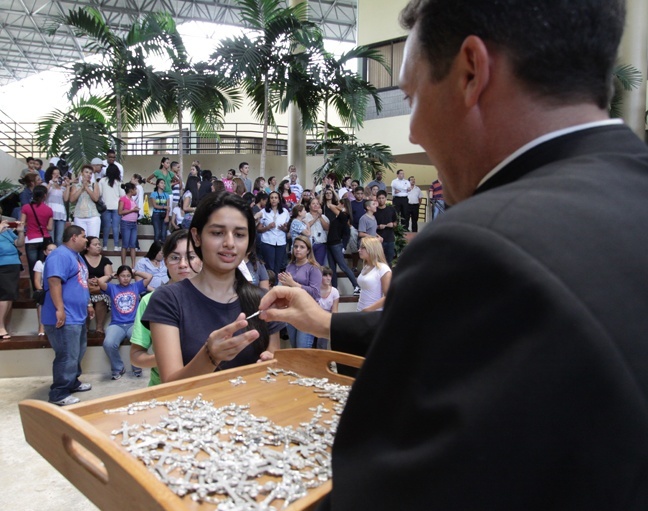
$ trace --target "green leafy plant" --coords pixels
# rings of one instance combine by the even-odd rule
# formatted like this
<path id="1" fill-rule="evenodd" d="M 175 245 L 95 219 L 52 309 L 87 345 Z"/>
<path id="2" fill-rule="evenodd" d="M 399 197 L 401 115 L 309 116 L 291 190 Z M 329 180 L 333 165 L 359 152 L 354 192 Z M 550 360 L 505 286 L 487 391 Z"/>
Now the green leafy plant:
<path id="1" fill-rule="evenodd" d="M 623 65 L 619 64 L 614 68 L 613 73 L 614 93 L 610 105 L 609 112 L 611 117 L 622 117 L 622 100 L 624 91 L 630 91 L 637 88 L 641 85 L 643 78 L 642 74 L 638 69 L 631 65 Z"/>
<path id="2" fill-rule="evenodd" d="M 329 172 L 335 174 L 339 182 L 346 175 L 365 183 L 374 178 L 377 171 L 392 170 L 394 158 L 388 145 L 376 143 L 370 144 L 358 142 L 356 135 L 348 134 L 336 127 L 329 125 L 327 130 L 329 134 L 328 139 L 317 144 L 310 149 L 310 154 L 323 154 L 326 149 L 328 155 L 323 165 L 315 170 L 314 175 L 316 182 L 320 183 Z"/>
<path id="3" fill-rule="evenodd" d="M 91 97 L 74 102 L 68 111 L 56 110 L 49 114 L 40 121 L 36 133 L 36 140 L 41 150 L 49 157 L 66 153 L 68 162 L 71 168 L 78 172 L 82 165 L 90 162 L 94 157 L 105 154 L 107 150 L 115 145 L 118 140 L 113 131 L 114 110 L 108 98 Z"/>
<path id="4" fill-rule="evenodd" d="M 307 3 L 303 2 L 293 7 L 286 8 L 281 0 L 240 0 L 241 11 L 240 19 L 251 32 L 221 41 L 212 56 L 211 66 L 215 73 L 232 79 L 240 86 L 251 101 L 254 114 L 263 124 L 260 169 L 260 175 L 265 176 L 268 131 L 270 126 L 275 126 L 274 110 L 286 106 L 285 98 L 289 96 L 289 101 L 295 102 L 303 113 L 305 109 L 314 108 L 313 88 L 303 80 L 310 80 L 300 69 L 304 61 L 302 49 L 312 47 L 321 37 L 317 25 L 307 20 Z"/>

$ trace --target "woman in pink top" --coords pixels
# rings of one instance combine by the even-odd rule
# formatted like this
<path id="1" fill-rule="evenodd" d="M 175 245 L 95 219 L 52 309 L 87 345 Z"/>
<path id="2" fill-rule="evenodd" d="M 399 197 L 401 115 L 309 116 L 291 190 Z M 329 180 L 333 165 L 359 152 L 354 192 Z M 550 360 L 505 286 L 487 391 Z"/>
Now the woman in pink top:
<path id="1" fill-rule="evenodd" d="M 120 224 L 120 229 L 122 238 L 121 257 L 122 266 L 126 264 L 126 257 L 127 249 L 130 249 L 131 264 L 134 268 L 136 260 L 137 234 L 137 222 L 140 209 L 135 199 L 137 192 L 137 188 L 133 183 L 129 182 L 122 186 L 125 192 L 124 196 L 120 197 L 118 204 L 118 213 L 121 217 Z"/>
<path id="2" fill-rule="evenodd" d="M 49 238 L 48 242 L 51 242 L 51 231 L 53 227 L 53 211 L 45 202 L 47 195 L 47 189 L 44 185 L 39 185 L 34 188 L 31 202 L 22 206 L 20 222 L 26 226 L 25 249 L 28 261 L 30 274 L 33 286 L 34 281 L 33 270 L 35 264 L 39 259 L 44 261 L 44 250 L 46 247 L 45 239 Z"/>

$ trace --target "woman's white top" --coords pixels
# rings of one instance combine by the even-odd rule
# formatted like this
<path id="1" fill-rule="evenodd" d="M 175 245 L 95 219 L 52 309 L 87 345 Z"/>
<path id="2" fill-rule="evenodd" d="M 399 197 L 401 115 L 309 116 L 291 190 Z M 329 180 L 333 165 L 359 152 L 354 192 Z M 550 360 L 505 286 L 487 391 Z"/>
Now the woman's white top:
<path id="1" fill-rule="evenodd" d="M 377 263 L 379 264 L 367 272 L 365 267 L 357 279 L 358 283 L 361 289 L 357 310 L 360 311 L 372 305 L 382 298 L 383 294 L 382 292 L 381 279 L 387 272 L 391 272 L 391 270 L 387 264 L 381 263 Z M 376 310 L 383 310 L 381 308 Z"/>
<path id="2" fill-rule="evenodd" d="M 280 226 L 287 223 L 290 219 L 290 214 L 287 209 L 283 209 L 283 213 L 279 213 L 271 209 L 269 212 L 264 209 L 259 223 L 264 227 L 274 222 L 275 223 L 275 227 L 260 234 L 261 242 L 269 245 L 276 246 L 286 245 L 286 233 L 278 228 Z"/>

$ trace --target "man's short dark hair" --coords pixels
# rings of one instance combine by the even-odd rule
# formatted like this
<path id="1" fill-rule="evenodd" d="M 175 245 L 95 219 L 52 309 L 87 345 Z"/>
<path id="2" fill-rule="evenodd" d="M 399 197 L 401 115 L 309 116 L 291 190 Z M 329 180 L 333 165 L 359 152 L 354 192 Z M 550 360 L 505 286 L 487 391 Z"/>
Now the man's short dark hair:
<path id="1" fill-rule="evenodd" d="M 497 46 L 508 55 L 513 65 L 513 73 L 534 92 L 562 103 L 593 101 L 601 108 L 607 108 L 612 89 L 612 72 L 624 26 L 625 12 L 624 0 L 412 0 L 401 13 L 400 21 L 404 28 L 412 29 L 416 24 L 419 43 L 432 68 L 432 80 L 439 81 L 447 75 L 453 61 L 466 37 L 473 35 Z"/>
<path id="2" fill-rule="evenodd" d="M 113 149 L 109 149 L 106 153 L 106 155 L 116 155 L 116 151 Z"/>
<path id="3" fill-rule="evenodd" d="M 365 200 L 363 204 L 364 210 L 367 211 L 369 206 L 375 201 L 372 199 L 369 200 Z"/>
<path id="4" fill-rule="evenodd" d="M 387 192 L 384 190 L 379 190 L 376 195 L 376 197 L 383 196 L 387 197 Z"/>
<path id="5" fill-rule="evenodd" d="M 240 170 L 245 166 L 250 164 L 247 162 L 241 162 L 239 165 L 239 170 Z"/>
<path id="6" fill-rule="evenodd" d="M 362 186 L 358 186 L 354 189 L 354 193 L 360 192 L 359 191 L 364 193 L 364 188 Z"/>
<path id="7" fill-rule="evenodd" d="M 62 242 L 65 243 L 69 242 L 73 236 L 80 235 L 84 232 L 83 228 L 76 225 L 70 225 L 65 228 L 63 233 Z"/>

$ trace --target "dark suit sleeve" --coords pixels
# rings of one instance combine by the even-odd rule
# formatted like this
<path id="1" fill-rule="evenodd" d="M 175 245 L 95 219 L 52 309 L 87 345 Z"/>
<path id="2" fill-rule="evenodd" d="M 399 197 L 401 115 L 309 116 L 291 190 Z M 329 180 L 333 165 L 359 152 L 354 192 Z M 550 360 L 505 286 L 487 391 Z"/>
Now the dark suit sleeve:
<path id="1" fill-rule="evenodd" d="M 357 355 L 364 357 L 376 332 L 376 328 L 380 320 L 381 312 L 337 313 L 332 315 L 331 326 L 331 350 L 340 351 Z"/>
<path id="2" fill-rule="evenodd" d="M 646 445 L 646 404 L 605 331 L 564 281 L 551 268 L 551 257 L 538 261 L 513 242 L 484 228 L 443 223 L 419 234 L 400 258 L 369 355 L 354 385 L 339 426 L 333 452 L 333 490 L 330 501 L 334 510 L 478 510 L 542 510 L 641 509 L 622 499 L 637 499 L 637 488 L 646 488 L 647 464 L 643 454 L 631 452 L 639 444 Z M 332 330 L 337 337 L 345 324 L 336 318 Z"/>

